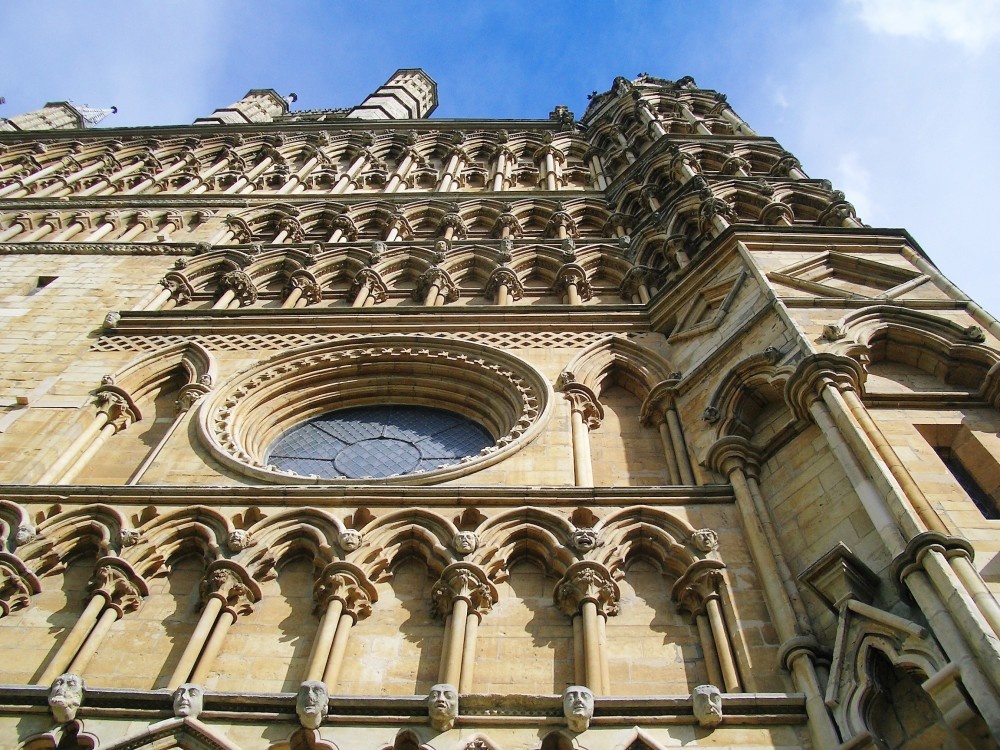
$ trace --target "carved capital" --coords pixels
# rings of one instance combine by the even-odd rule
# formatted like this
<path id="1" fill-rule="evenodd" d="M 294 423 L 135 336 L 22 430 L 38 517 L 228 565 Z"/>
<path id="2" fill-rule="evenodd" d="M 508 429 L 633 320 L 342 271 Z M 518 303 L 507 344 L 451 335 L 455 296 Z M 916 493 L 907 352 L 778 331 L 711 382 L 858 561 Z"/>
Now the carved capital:
<path id="1" fill-rule="evenodd" d="M 495 587 L 489 580 L 486 574 L 479 567 L 467 562 L 460 562 L 449 565 L 431 591 L 432 609 L 436 617 L 446 618 L 452 611 L 455 601 L 461 599 L 467 602 L 471 610 L 481 615 L 488 613 L 499 598 Z"/>
<path id="2" fill-rule="evenodd" d="M 247 306 L 252 304 L 257 301 L 258 291 L 256 286 L 250 276 L 242 271 L 231 271 L 223 275 L 219 283 L 219 287 L 220 293 L 228 290 L 233 292 L 236 298 L 240 302 L 241 306 Z"/>
<path id="3" fill-rule="evenodd" d="M 572 284 L 576 286 L 577 292 L 581 300 L 584 301 L 591 299 L 593 292 L 585 271 L 582 267 L 575 263 L 570 263 L 561 267 L 557 275 L 556 280 L 553 286 L 553 290 L 558 296 L 566 293 L 568 286 Z"/>
<path id="4" fill-rule="evenodd" d="M 141 414 L 128 393 L 114 385 L 103 385 L 96 394 L 98 411 L 107 415 L 107 423 L 115 427 L 116 433 L 124 430 L 132 423 L 141 419 Z"/>
<path id="5" fill-rule="evenodd" d="M 640 409 L 640 420 L 643 425 L 657 426 L 666 420 L 666 412 L 676 409 L 677 387 L 680 378 L 678 373 L 678 378 L 671 378 L 657 383 L 650 390 L 643 402 Z"/>
<path id="6" fill-rule="evenodd" d="M 970 542 L 964 538 L 953 536 L 947 536 L 935 531 L 927 531 L 916 535 L 908 542 L 905 549 L 892 561 L 892 570 L 900 591 L 907 595 L 908 589 L 905 584 L 906 579 L 911 573 L 923 570 L 923 560 L 930 553 L 935 552 L 943 555 L 948 558 L 957 557 L 966 557 L 971 561 L 974 556 L 974 550 Z"/>
<path id="7" fill-rule="evenodd" d="M 359 567 L 340 561 L 336 561 L 326 566 L 314 586 L 314 595 L 318 611 L 325 611 L 331 601 L 338 600 L 343 606 L 343 613 L 349 614 L 355 622 L 370 615 L 372 602 L 377 601 L 377 592 Z"/>
<path id="8" fill-rule="evenodd" d="M 314 275 L 308 271 L 300 269 L 292 273 L 289 278 L 284 293 L 286 297 L 292 290 L 297 288 L 302 291 L 302 296 L 310 304 L 316 304 L 322 301 L 322 290 Z"/>
<path id="9" fill-rule="evenodd" d="M 729 435 L 720 439 L 711 446 L 706 457 L 705 464 L 714 471 L 728 477 L 735 471 L 740 470 L 749 475 L 756 476 L 761 459 L 760 452 L 746 439 L 740 436 Z"/>
<path id="10" fill-rule="evenodd" d="M 809 419 L 809 408 L 813 402 L 821 397 L 822 389 L 828 385 L 842 391 L 853 390 L 862 394 L 866 376 L 862 363 L 851 357 L 824 352 L 807 356 L 798 365 L 795 371 L 788 379 L 785 386 L 785 398 L 795 415 L 801 419 Z"/>
<path id="11" fill-rule="evenodd" d="M 22 561 L 14 555 L 4 552 L 0 552 L 0 617 L 5 616 L 11 612 L 29 606 L 31 596 L 40 592 L 41 588 L 39 580 L 32 572 L 27 569 Z"/>
<path id="12" fill-rule="evenodd" d="M 607 569 L 599 563 L 591 561 L 581 561 L 571 565 L 564 576 L 557 585 L 554 592 L 554 600 L 557 607 L 567 616 L 572 617 L 579 613 L 584 602 L 594 602 L 599 613 L 609 617 L 617 614 L 620 591 Z"/>
<path id="13" fill-rule="evenodd" d="M 202 601 L 206 602 L 211 598 L 219 598 L 225 607 L 229 609 L 236 615 L 249 614 L 252 610 L 253 604 L 260 599 L 261 594 L 259 586 L 242 567 L 232 561 L 216 561 L 210 565 L 205 577 L 201 583 L 200 590 Z"/>
<path id="14" fill-rule="evenodd" d="M 388 295 L 388 290 L 386 285 L 378 272 L 370 268 L 363 268 L 355 275 L 353 283 L 349 291 L 349 299 L 352 300 L 356 297 L 362 286 L 367 286 L 370 297 L 374 298 L 375 303 L 379 304 L 385 301 Z"/>
<path id="15" fill-rule="evenodd" d="M 190 301 L 194 293 L 193 288 L 186 276 L 182 273 L 176 270 L 171 270 L 166 273 L 159 283 L 171 292 L 171 296 L 176 300 L 178 305 L 180 305 Z"/>
<path id="16" fill-rule="evenodd" d="M 456 213 L 448 213 L 442 217 L 438 233 L 443 234 L 445 229 L 449 227 L 453 229 L 453 239 L 465 239 L 468 235 L 468 228 L 466 223 L 462 217 Z"/>
<path id="17" fill-rule="evenodd" d="M 421 301 L 425 298 L 428 290 L 433 284 L 438 286 L 439 294 L 443 295 L 448 302 L 453 302 L 459 298 L 460 292 L 447 271 L 435 266 L 425 271 L 417 280 L 413 293 L 414 299 Z"/>
<path id="18" fill-rule="evenodd" d="M 484 291 L 484 295 L 491 300 L 496 300 L 500 285 L 506 285 L 510 298 L 516 301 L 523 298 L 524 291 L 523 286 L 514 271 L 506 267 L 498 267 L 491 274 Z"/>
<path id="19" fill-rule="evenodd" d="M 694 562 L 675 583 L 672 590 L 672 597 L 681 611 L 686 611 L 695 616 L 703 613 L 708 602 L 719 597 L 719 589 L 723 579 L 722 571 L 725 567 L 723 563 L 713 560 L 702 560 Z"/>
<path id="20" fill-rule="evenodd" d="M 570 403 L 572 412 L 581 414 L 585 424 L 590 429 L 595 429 L 600 426 L 604 416 L 603 408 L 590 388 L 580 383 L 572 382 L 566 382 L 562 388 L 564 396 Z"/>
<path id="21" fill-rule="evenodd" d="M 121 558 L 104 557 L 98 560 L 94 574 L 89 583 L 88 588 L 92 596 L 102 596 L 106 601 L 108 606 L 117 609 L 120 615 L 136 610 L 148 592 L 148 587 L 144 580 Z"/>

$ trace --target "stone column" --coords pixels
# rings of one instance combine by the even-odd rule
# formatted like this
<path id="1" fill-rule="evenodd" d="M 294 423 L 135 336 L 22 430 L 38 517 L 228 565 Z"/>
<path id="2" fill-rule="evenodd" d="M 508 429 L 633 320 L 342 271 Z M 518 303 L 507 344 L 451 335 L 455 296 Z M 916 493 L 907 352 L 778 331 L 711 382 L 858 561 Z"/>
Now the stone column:
<path id="1" fill-rule="evenodd" d="M 524 291 L 523 286 L 514 271 L 504 266 L 499 266 L 492 272 L 484 290 L 484 296 L 488 299 L 494 300 L 498 306 L 507 306 L 512 301 L 518 301 L 523 298 Z"/>
<path id="2" fill-rule="evenodd" d="M 218 289 L 222 292 L 212 309 L 218 309 L 237 308 L 253 304 L 257 299 L 257 288 L 249 275 L 242 271 L 237 270 L 225 273 L 221 278 Z"/>
<path id="3" fill-rule="evenodd" d="M 352 307 L 357 308 L 374 306 L 387 300 L 387 288 L 378 272 L 370 268 L 363 268 L 356 274 L 349 294 L 352 298 Z"/>
<path id="4" fill-rule="evenodd" d="M 129 478 L 125 485 L 137 485 L 146 471 L 156 459 L 194 404 L 205 394 L 210 390 L 211 376 L 204 375 L 201 382 L 187 384 L 180 389 L 175 405 L 176 409 L 174 417 L 168 429 Z"/>
<path id="5" fill-rule="evenodd" d="M 418 301 L 422 300 L 425 306 L 440 306 L 458 299 L 459 291 L 448 273 L 439 267 L 432 267 L 419 277 L 413 291 L 413 297 Z"/>
<path id="6" fill-rule="evenodd" d="M 89 234 L 83 238 L 83 242 L 95 242 L 101 239 L 116 229 L 120 227 L 121 221 L 121 215 L 116 211 L 109 211 L 104 214 L 99 225 Z"/>
<path id="7" fill-rule="evenodd" d="M 655 426 L 659 432 L 672 483 L 693 485 L 697 484 L 693 471 L 676 406 L 677 388 L 680 377 L 678 372 L 677 377 L 657 383 L 649 392 L 640 410 L 640 418 L 644 424 Z"/>
<path id="8" fill-rule="evenodd" d="M 397 168 L 384 188 L 384 192 L 389 193 L 396 192 L 399 188 L 405 179 L 412 166 L 419 157 L 415 149 L 408 147 L 401 154 L 402 157 L 398 164 Z"/>
<path id="9" fill-rule="evenodd" d="M 437 188 L 438 192 L 447 192 L 451 191 L 461 165 L 468 161 L 468 156 L 464 150 L 459 147 L 455 147 L 447 155 L 448 161 L 445 167 Z"/>
<path id="10" fill-rule="evenodd" d="M 577 676 L 582 676 L 582 684 L 590 688 L 595 695 L 606 695 L 610 693 L 610 686 L 606 680 L 606 670 L 604 666 L 607 662 L 601 620 L 617 614 L 620 592 L 607 569 L 599 563 L 585 560 L 573 563 L 557 585 L 554 594 L 555 605 L 574 622 L 575 642 L 582 640 L 582 648 L 577 644 L 574 654 L 583 653 L 583 671 L 577 670 Z"/>
<path id="11" fill-rule="evenodd" d="M 291 274 L 283 291 L 284 297 L 281 307 L 282 309 L 299 308 L 312 304 L 317 304 L 322 301 L 322 289 L 313 274 L 307 270 L 299 269 Z"/>
<path id="12" fill-rule="evenodd" d="M 192 299 L 194 292 L 193 288 L 185 275 L 178 271 L 168 271 L 158 283 L 162 288 L 143 310 L 148 311 L 153 311 L 161 309 L 170 309 L 188 302 Z"/>
<path id="13" fill-rule="evenodd" d="M 317 165 L 323 157 L 322 152 L 312 146 L 307 145 L 303 150 L 302 154 L 305 158 L 304 162 L 297 172 L 291 175 L 288 180 L 277 192 L 280 194 L 286 194 L 295 191 L 302 183 L 309 174 Z"/>
<path id="14" fill-rule="evenodd" d="M 84 611 L 37 681 L 38 685 L 48 685 L 59 675 L 69 671 L 81 676 L 112 624 L 126 613 L 137 610 L 149 590 L 144 580 L 121 558 L 103 557 L 97 561 L 95 572 L 88 586 L 90 596 Z"/>
<path id="15" fill-rule="evenodd" d="M 589 431 L 599 427 L 604 415 L 603 409 L 592 390 L 583 384 L 574 382 L 572 374 L 567 372 L 560 377 L 565 398 L 570 402 L 575 485 L 579 487 L 594 487 L 593 472 L 589 435 Z"/>
<path id="16" fill-rule="evenodd" d="M 344 193 L 352 182 L 362 170 L 369 159 L 373 158 L 370 150 L 366 147 L 359 149 L 352 162 L 344 173 L 340 177 L 331 190 L 331 193 L 337 194 Z"/>
<path id="17" fill-rule="evenodd" d="M 141 419 L 141 414 L 128 393 L 114 386 L 104 386 L 97 392 L 96 399 L 98 409 L 94 419 L 71 445 L 48 469 L 38 481 L 38 484 L 68 484 L 89 461 L 111 436 L 125 429 L 132 423 Z"/>
<path id="18" fill-rule="evenodd" d="M 509 164 L 516 164 L 517 158 L 509 148 L 502 144 L 497 147 L 494 153 L 495 163 L 492 185 L 493 191 L 498 192 L 502 191 L 508 187 L 509 179 L 507 174 Z"/>
<path id="19" fill-rule="evenodd" d="M 488 613 L 498 598 L 497 591 L 483 570 L 471 563 L 457 562 L 446 567 L 431 592 L 433 612 L 445 622 L 444 644 L 438 682 L 459 686 L 460 692 L 471 692 L 473 683 L 474 647 L 478 624 L 484 614 Z"/>
<path id="20" fill-rule="evenodd" d="M 570 305 L 579 305 L 592 298 L 593 291 L 583 268 L 575 263 L 563 265 L 558 274 L 553 288 L 556 295 L 564 295 L 566 303 Z"/>
<path id="21" fill-rule="evenodd" d="M 584 154 L 584 160 L 589 164 L 595 186 L 600 190 L 606 190 L 608 185 L 608 181 L 605 174 L 600 151 L 596 148 L 592 148 Z"/>
<path id="22" fill-rule="evenodd" d="M 709 666 L 708 672 L 720 675 L 726 692 L 742 692 L 742 687 L 736 664 L 729 633 L 726 627 L 721 609 L 719 590 L 722 584 L 722 570 L 725 566 L 719 561 L 706 559 L 695 562 L 675 583 L 672 594 L 680 609 L 688 611 L 695 619 L 706 653 L 714 654 L 719 663 Z M 711 641 L 706 643 L 705 635 L 711 635 Z"/>
<path id="23" fill-rule="evenodd" d="M 326 566 L 314 587 L 314 597 L 317 602 L 317 609 L 322 615 L 307 670 L 306 680 L 322 680 L 331 691 L 335 689 L 351 629 L 358 620 L 367 617 L 371 611 L 371 603 L 377 600 L 377 593 L 360 568 L 348 562 L 336 561 Z"/>
<path id="24" fill-rule="evenodd" d="M 650 135 L 654 140 L 667 134 L 665 129 L 651 109 L 649 103 L 641 99 L 638 91 L 634 91 L 632 95 L 636 98 L 635 111 L 639 118 L 647 128 Z"/>
<path id="25" fill-rule="evenodd" d="M 201 585 L 201 593 L 204 604 L 200 619 L 166 686 L 171 691 L 184 682 L 203 684 L 222 645 L 229 628 L 241 614 L 247 614 L 252 611 L 252 605 L 260 599 L 261 593 L 258 585 L 241 566 L 230 561 L 216 561 L 210 565 Z"/>

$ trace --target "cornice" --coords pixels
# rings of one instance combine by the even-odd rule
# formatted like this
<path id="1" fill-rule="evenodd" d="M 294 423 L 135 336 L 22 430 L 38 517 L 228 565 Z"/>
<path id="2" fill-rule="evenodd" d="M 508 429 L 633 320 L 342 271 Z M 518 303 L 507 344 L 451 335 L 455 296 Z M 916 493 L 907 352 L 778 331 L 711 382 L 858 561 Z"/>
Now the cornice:
<path id="1" fill-rule="evenodd" d="M 523 486 L 412 486 L 369 484 L 316 486 L 302 485 L 160 485 L 99 486 L 95 485 L 0 485 L 0 495 L 12 502 L 71 505 L 90 505 L 95 504 L 185 506 L 196 504 L 219 506 L 288 506 L 339 507 L 348 506 L 383 507 L 411 506 L 432 507 L 575 507 L 579 506 L 630 507 L 638 505 L 679 506 L 694 504 L 732 504 L 734 500 L 731 485 L 617 487 L 580 488 L 569 486 L 531 487 Z"/>

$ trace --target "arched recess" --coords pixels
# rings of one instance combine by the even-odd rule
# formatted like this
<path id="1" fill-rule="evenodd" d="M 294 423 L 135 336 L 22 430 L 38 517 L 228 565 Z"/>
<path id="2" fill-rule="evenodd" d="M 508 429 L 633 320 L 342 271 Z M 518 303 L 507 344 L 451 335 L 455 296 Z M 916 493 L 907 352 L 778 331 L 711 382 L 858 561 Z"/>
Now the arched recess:
<path id="1" fill-rule="evenodd" d="M 618 335 L 608 337 L 588 347 L 575 356 L 567 366 L 560 380 L 572 410 L 589 408 L 575 394 L 593 394 L 603 414 L 587 420 L 588 433 L 574 434 L 574 445 L 586 439 L 592 459 L 593 484 L 597 486 L 635 485 L 661 485 L 682 483 L 680 475 L 672 468 L 673 446 L 667 457 L 661 438 L 657 437 L 658 425 L 644 414 L 644 403 L 657 384 L 671 378 L 671 366 L 661 355 L 627 338 Z"/>
<path id="2" fill-rule="evenodd" d="M 962 683 L 958 667 L 948 661 L 929 632 L 921 625 L 852 599 L 841 609 L 837 641 L 830 669 L 826 700 L 844 740 L 857 747 L 901 748 L 948 747 L 997 747 Z"/>
<path id="3" fill-rule="evenodd" d="M 101 750 L 140 750 L 146 747 L 155 750 L 241 750 L 241 748 L 231 741 L 220 731 L 196 719 L 184 718 L 174 718 L 164 721 L 156 722 L 133 735 L 117 741 L 101 745 Z M 337 750 L 332 746 L 324 743 L 314 746 L 325 750 Z M 288 747 L 287 743 L 282 750 Z"/>
<path id="4" fill-rule="evenodd" d="M 210 353 L 197 343 L 176 344 L 158 353 L 139 358 L 112 375 L 106 376 L 97 394 L 100 407 L 109 413 L 99 432 L 80 446 L 75 460 L 53 479 L 56 483 L 107 484 L 138 484 L 166 442 L 178 427 L 194 403 L 210 390 L 217 377 L 214 361 Z M 114 405 L 119 402 L 125 403 L 121 408 Z"/>
<path id="5" fill-rule="evenodd" d="M 774 443 L 778 443 L 792 431 L 796 420 L 784 397 L 785 384 L 794 369 L 790 366 L 777 366 L 782 354 L 774 349 L 768 349 L 761 353 L 744 359 L 729 371 L 716 389 L 705 413 L 706 420 L 715 426 L 718 437 L 734 435 L 747 439 L 757 448 L 766 449 Z"/>
<path id="6" fill-rule="evenodd" d="M 442 572 L 453 559 L 446 548 L 454 533 L 450 524 L 426 511 L 414 509 L 393 513 L 371 522 L 361 529 L 365 542 L 350 558 L 373 584 L 370 615 L 353 626 L 336 689 L 343 694 L 425 695 L 438 680 L 444 637 L 444 625 L 432 607 L 432 593 Z"/>
<path id="7" fill-rule="evenodd" d="M 617 616 L 607 619 L 607 648 L 612 695 L 689 694 L 697 684 L 724 684 L 722 661 L 732 662 L 742 645 L 737 634 L 729 631 L 724 617 L 717 623 L 723 627 L 714 630 L 706 606 L 710 597 L 719 603 L 718 615 L 731 608 L 727 601 L 728 591 L 722 580 L 723 566 L 714 550 L 718 537 L 709 529 L 696 530 L 675 516 L 650 507 L 634 506 L 611 514 L 596 526 L 601 543 L 592 554 L 616 577 L 620 596 Z"/>

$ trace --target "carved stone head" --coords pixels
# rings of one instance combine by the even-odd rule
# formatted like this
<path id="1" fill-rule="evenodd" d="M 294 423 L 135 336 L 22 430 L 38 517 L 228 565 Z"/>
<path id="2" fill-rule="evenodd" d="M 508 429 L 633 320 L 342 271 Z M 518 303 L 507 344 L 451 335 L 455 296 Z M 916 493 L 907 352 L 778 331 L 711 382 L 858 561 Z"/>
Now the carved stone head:
<path id="1" fill-rule="evenodd" d="M 453 685 L 447 684 L 435 684 L 431 689 L 427 697 L 428 710 L 432 726 L 436 730 L 441 732 L 448 731 L 453 727 L 458 714 L 459 701 L 457 688 Z"/>
<path id="2" fill-rule="evenodd" d="M 251 536 L 249 532 L 245 530 L 238 529 L 233 531 L 229 534 L 228 541 L 229 549 L 233 552 L 239 552 L 249 547 L 251 543 Z"/>
<path id="3" fill-rule="evenodd" d="M 120 542 L 122 547 L 131 547 L 138 543 L 141 535 L 139 530 L 124 528 L 120 530 Z"/>
<path id="4" fill-rule="evenodd" d="M 361 545 L 363 540 L 362 535 L 359 531 L 352 529 L 346 529 L 339 534 L 338 541 L 342 549 L 349 552 L 358 549 Z"/>
<path id="5" fill-rule="evenodd" d="M 74 720 L 78 710 L 83 700 L 84 682 L 81 676 L 71 673 L 64 673 L 54 680 L 49 690 L 48 701 L 51 713 L 58 723 L 62 724 Z"/>
<path id="6" fill-rule="evenodd" d="M 704 727 L 714 727 L 721 723 L 723 716 L 721 692 L 718 687 L 709 684 L 696 686 L 692 695 L 693 699 L 693 708 L 694 714 L 700 725 Z"/>
<path id="7" fill-rule="evenodd" d="M 563 693 L 563 710 L 569 729 L 574 732 L 579 733 L 587 730 L 594 711 L 594 696 L 591 690 L 585 686 L 574 685 L 566 688 Z"/>
<path id="8" fill-rule="evenodd" d="M 577 550 L 585 552 L 594 549 L 597 545 L 598 538 L 596 530 L 592 528 L 581 528 L 574 531 L 571 537 L 571 544 Z"/>
<path id="9" fill-rule="evenodd" d="M 469 531 L 459 531 L 455 536 L 453 540 L 453 547 L 460 555 L 467 555 L 472 553 L 478 547 L 478 538 L 475 532 Z"/>
<path id="10" fill-rule="evenodd" d="M 301 683 L 297 696 L 296 705 L 296 712 L 303 727 L 310 729 L 316 729 L 321 725 L 329 710 L 329 695 L 327 687 L 322 681 L 314 680 L 308 680 Z"/>
<path id="11" fill-rule="evenodd" d="M 22 524 L 17 529 L 15 533 L 15 546 L 21 546 L 29 543 L 35 539 L 36 531 L 34 527 L 26 524 Z"/>
<path id="12" fill-rule="evenodd" d="M 175 717 L 188 718 L 197 718 L 201 712 L 203 707 L 204 691 L 201 686 L 193 683 L 184 683 L 177 688 L 173 694 L 173 712 Z"/>

